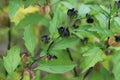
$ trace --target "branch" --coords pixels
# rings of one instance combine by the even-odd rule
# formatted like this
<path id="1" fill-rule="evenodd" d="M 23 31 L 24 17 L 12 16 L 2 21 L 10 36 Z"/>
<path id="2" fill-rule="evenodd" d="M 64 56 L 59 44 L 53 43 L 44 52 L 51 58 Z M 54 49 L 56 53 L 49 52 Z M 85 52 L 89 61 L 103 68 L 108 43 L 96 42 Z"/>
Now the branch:
<path id="1" fill-rule="evenodd" d="M 68 47 L 66 50 L 71 61 L 75 61 L 73 59 L 70 51 Z M 74 70 L 74 76 L 77 77 L 78 75 L 76 68 L 74 66 L 73 72 Z"/>
<path id="2" fill-rule="evenodd" d="M 111 19 L 112 9 L 111 2 L 109 8 L 110 8 L 110 12 L 108 22 L 108 30 L 110 30 L 111 23 Z M 108 37 L 107 42 L 107 49 L 109 46 L 108 42 L 110 37 Z M 110 0 L 109 1 L 110 3 Z"/>
<path id="3" fill-rule="evenodd" d="M 83 80 L 85 80 L 86 77 L 92 72 L 93 68 L 92 66 L 91 68 L 87 70 L 87 71 L 83 77 Z"/>
<path id="4" fill-rule="evenodd" d="M 42 58 L 44 57 L 39 57 L 33 61 L 28 67 L 28 68 L 32 68 L 32 67 L 34 64 L 35 63 L 41 59 Z"/>
<path id="5" fill-rule="evenodd" d="M 8 29 L 9 27 L 8 36 L 8 45 L 7 49 L 9 50 L 11 46 L 11 27 L 10 18 L 8 21 Z"/>
<path id="6" fill-rule="evenodd" d="M 50 56 L 49 51 L 52 45 L 54 44 L 55 40 L 56 40 L 61 36 L 59 36 L 54 40 L 52 41 L 48 47 L 47 52 L 47 56 Z M 28 67 L 29 68 L 31 68 L 34 64 L 35 63 L 40 60 L 40 59 L 44 57 L 44 56 L 40 57 L 39 57 L 32 62 Z"/>
<path id="7" fill-rule="evenodd" d="M 47 55 L 49 55 L 49 51 L 52 46 L 56 40 L 60 38 L 60 36 L 59 36 L 54 40 L 52 41 L 48 47 L 47 51 Z"/>
<path id="8" fill-rule="evenodd" d="M 8 16 L 9 21 L 8 19 L 8 29 L 9 27 L 8 36 L 8 41 L 7 50 L 9 50 L 11 46 L 11 25 L 10 18 Z M 8 75 L 7 71 L 5 71 L 5 74 Z"/>

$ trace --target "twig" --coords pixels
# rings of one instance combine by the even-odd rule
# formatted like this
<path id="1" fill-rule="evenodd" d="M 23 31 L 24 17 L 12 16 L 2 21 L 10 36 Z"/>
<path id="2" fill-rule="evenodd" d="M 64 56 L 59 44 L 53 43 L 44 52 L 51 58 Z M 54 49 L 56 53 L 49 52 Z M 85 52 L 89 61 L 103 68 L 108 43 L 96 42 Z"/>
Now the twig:
<path id="1" fill-rule="evenodd" d="M 28 67 L 29 68 L 31 68 L 34 64 L 35 63 L 41 59 L 42 58 L 44 57 L 39 57 L 33 61 Z"/>
<path id="2" fill-rule="evenodd" d="M 93 68 L 92 66 L 91 68 L 87 70 L 87 71 L 83 77 L 83 80 L 85 80 L 86 77 L 92 72 Z"/>
<path id="3" fill-rule="evenodd" d="M 73 59 L 70 51 L 68 47 L 66 50 L 68 54 L 71 61 L 75 61 Z M 74 76 L 77 77 L 78 75 L 76 68 L 75 66 L 73 70 L 74 72 Z"/>
<path id="4" fill-rule="evenodd" d="M 110 11 L 108 23 L 108 28 L 110 31 L 110 24 L 112 11 L 112 7 L 110 3 Z"/>
<path id="5" fill-rule="evenodd" d="M 111 2 L 109 8 L 110 8 L 110 12 L 108 22 L 108 30 L 110 30 L 111 23 L 111 19 L 112 9 Z M 110 37 L 108 37 L 107 42 L 107 49 L 109 46 L 108 42 Z M 110 3 L 110 0 L 109 1 Z"/>
<path id="6" fill-rule="evenodd" d="M 49 55 L 49 51 L 52 46 L 57 39 L 61 37 L 59 36 L 54 40 L 52 41 L 48 47 L 47 51 L 47 55 Z"/>
<path id="7" fill-rule="evenodd" d="M 9 27 L 8 36 L 8 45 L 7 49 L 9 50 L 11 46 L 11 27 L 10 18 L 8 21 L 8 29 Z"/>
<path id="8" fill-rule="evenodd" d="M 56 40 L 61 36 L 59 36 L 54 40 L 52 41 L 48 47 L 47 52 L 47 56 L 51 55 L 49 53 L 49 51 L 50 49 L 53 44 L 54 44 L 55 40 Z M 44 56 L 40 57 L 39 57 L 32 62 L 28 67 L 29 68 L 31 68 L 34 64 L 35 63 L 40 60 L 40 59 L 44 57 Z"/>
<path id="9" fill-rule="evenodd" d="M 8 41 L 7 50 L 9 50 L 11 46 L 11 25 L 10 18 L 7 19 L 9 19 L 8 22 L 8 29 L 9 27 L 8 36 Z M 5 71 L 5 74 L 8 75 L 7 71 Z"/>
<path id="10" fill-rule="evenodd" d="M 51 47 L 54 43 L 54 41 L 52 41 L 48 47 L 47 51 L 47 55 L 49 55 L 49 51 Z"/>

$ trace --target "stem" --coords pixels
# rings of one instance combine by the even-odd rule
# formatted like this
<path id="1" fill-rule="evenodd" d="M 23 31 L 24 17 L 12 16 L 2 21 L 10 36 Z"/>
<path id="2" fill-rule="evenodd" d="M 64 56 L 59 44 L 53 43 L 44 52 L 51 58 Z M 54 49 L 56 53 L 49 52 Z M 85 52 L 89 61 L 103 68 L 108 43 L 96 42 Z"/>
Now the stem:
<path id="1" fill-rule="evenodd" d="M 54 44 L 55 40 L 56 40 L 61 36 L 59 36 L 54 40 L 52 41 L 48 47 L 47 52 L 47 56 L 49 56 L 49 51 L 52 45 Z M 44 56 L 40 57 L 39 57 L 32 62 L 28 67 L 29 68 L 31 68 L 34 64 L 35 63 L 40 60 L 40 59 L 44 57 Z"/>
<path id="2" fill-rule="evenodd" d="M 85 80 L 86 77 L 92 72 L 93 68 L 92 66 L 91 68 L 87 70 L 87 71 L 83 77 L 83 80 Z"/>
<path id="3" fill-rule="evenodd" d="M 8 22 L 8 29 L 9 27 L 8 36 L 8 41 L 7 50 L 9 50 L 11 46 L 11 25 L 10 18 L 7 19 L 9 19 Z M 8 75 L 7 71 L 5 71 L 5 74 Z"/>
<path id="4" fill-rule="evenodd" d="M 74 61 L 70 51 L 68 47 L 66 50 L 68 54 L 71 61 Z M 74 70 L 74 76 L 77 77 L 78 75 L 76 68 L 74 66 L 73 72 Z"/>
<path id="5" fill-rule="evenodd" d="M 47 51 L 47 55 L 49 55 L 49 51 L 51 47 L 54 43 L 54 41 L 52 41 L 48 47 Z"/>
<path id="6" fill-rule="evenodd" d="M 11 28 L 10 19 L 7 21 L 9 21 L 8 24 L 9 31 L 8 32 L 8 45 L 7 49 L 9 50 L 11 46 Z"/>
<path id="7" fill-rule="evenodd" d="M 61 37 L 59 36 L 54 40 L 52 41 L 48 47 L 47 51 L 47 55 L 49 55 L 49 51 L 52 46 L 57 39 Z"/>
<path id="8" fill-rule="evenodd" d="M 110 12 L 108 22 L 108 30 L 110 30 L 111 23 L 111 19 L 112 9 L 111 2 L 109 8 L 110 8 Z M 107 49 L 109 46 L 108 42 L 110 37 L 108 37 L 107 42 Z M 110 0 L 109 1 L 110 3 Z"/>
<path id="9" fill-rule="evenodd" d="M 110 24 L 112 11 L 112 7 L 110 3 L 110 11 L 108 23 L 108 28 L 110 31 Z"/>
<path id="10" fill-rule="evenodd" d="M 29 68 L 31 68 L 34 64 L 35 63 L 41 59 L 43 57 L 39 57 L 33 61 L 28 67 Z"/>

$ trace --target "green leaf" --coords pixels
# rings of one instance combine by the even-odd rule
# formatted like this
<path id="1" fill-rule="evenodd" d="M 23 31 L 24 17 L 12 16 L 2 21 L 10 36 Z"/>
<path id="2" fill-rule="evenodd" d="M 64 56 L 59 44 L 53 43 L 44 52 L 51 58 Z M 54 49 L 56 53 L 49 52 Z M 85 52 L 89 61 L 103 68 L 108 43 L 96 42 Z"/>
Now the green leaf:
<path id="1" fill-rule="evenodd" d="M 105 6 L 99 5 L 91 5 L 90 7 L 92 11 L 94 11 L 99 12 L 103 14 L 107 17 L 109 16 L 109 9 L 104 7 Z"/>
<path id="2" fill-rule="evenodd" d="M 35 79 L 33 80 L 42 80 L 40 79 L 41 77 L 40 78 L 41 73 L 40 70 L 36 70 L 35 73 Z"/>
<path id="3" fill-rule="evenodd" d="M 46 2 L 46 0 L 39 0 L 41 4 L 45 4 Z"/>
<path id="4" fill-rule="evenodd" d="M 113 80 L 113 78 L 108 70 L 106 70 L 103 66 L 100 71 L 102 76 L 104 79 L 102 80 Z"/>
<path id="5" fill-rule="evenodd" d="M 100 27 L 96 26 L 94 27 L 92 27 L 88 29 L 88 31 L 95 32 L 100 35 L 102 39 L 106 38 L 107 37 L 113 36 L 114 35 L 112 31 L 105 28 Z"/>
<path id="6" fill-rule="evenodd" d="M 0 58 L 0 65 L 1 63 L 0 68 L 0 78 L 5 78 L 6 75 L 5 72 L 4 64 L 2 63 L 4 63 L 2 58 Z"/>
<path id="7" fill-rule="evenodd" d="M 53 74 L 55 75 L 47 75 L 42 79 L 45 80 L 51 80 L 49 79 L 54 80 L 59 80 L 57 79 L 62 80 L 66 80 L 66 79 L 59 75 Z"/>
<path id="8" fill-rule="evenodd" d="M 90 12 L 90 10 L 89 6 L 84 4 L 80 4 L 78 8 L 78 11 L 79 15 L 85 15 L 85 14 Z"/>
<path id="9" fill-rule="evenodd" d="M 34 52 L 34 50 L 36 46 L 36 36 L 34 30 L 35 29 L 31 26 L 29 25 L 25 28 L 24 37 L 23 38 L 25 42 L 25 45 L 29 52 L 33 54 Z"/>
<path id="10" fill-rule="evenodd" d="M 26 8 L 35 3 L 37 1 L 35 0 L 26 0 L 25 3 L 24 7 Z"/>
<path id="11" fill-rule="evenodd" d="M 70 60 L 68 53 L 66 50 L 52 50 L 52 49 L 49 51 L 50 55 L 54 55 L 55 56 L 59 59 L 64 60 Z M 71 55 L 72 55 L 72 54 L 71 53 Z"/>
<path id="12" fill-rule="evenodd" d="M 74 7 L 71 3 L 64 1 L 60 2 L 69 9 L 75 8 Z"/>
<path id="13" fill-rule="evenodd" d="M 119 25 L 120 25 L 119 20 L 120 22 L 120 18 L 119 17 L 115 17 L 114 19 L 116 24 L 117 23 Z"/>
<path id="14" fill-rule="evenodd" d="M 18 29 L 25 27 L 28 25 L 34 26 L 32 25 L 37 24 L 39 23 L 39 22 L 44 25 L 47 26 L 49 25 L 49 19 L 39 14 L 34 13 L 30 13 L 32 14 L 29 14 L 24 18 L 20 21 L 16 27 Z"/>
<path id="15" fill-rule="evenodd" d="M 114 68 L 113 66 L 113 71 L 115 78 L 115 80 L 119 80 L 120 78 L 120 69 L 119 71 L 120 67 L 120 51 L 116 51 L 116 53 L 113 58 Z"/>
<path id="16" fill-rule="evenodd" d="M 18 73 L 14 72 L 13 73 L 8 75 L 7 80 L 20 80 L 21 77 Z"/>
<path id="17" fill-rule="evenodd" d="M 78 29 L 76 32 L 73 32 L 75 35 L 82 39 L 84 39 L 84 37 L 88 37 L 95 36 L 93 34 L 87 31 Z"/>
<path id="18" fill-rule="evenodd" d="M 56 60 L 51 61 L 45 62 L 47 61 L 40 62 L 38 67 L 36 69 L 42 70 L 47 72 L 54 73 L 64 73 L 69 71 L 73 69 L 76 65 L 75 63 L 68 60 L 64 60 L 58 59 Z"/>
<path id="19" fill-rule="evenodd" d="M 25 75 L 23 78 L 23 80 L 30 80 L 30 75 Z"/>
<path id="20" fill-rule="evenodd" d="M 89 80 L 107 80 L 103 78 L 101 73 L 98 71 L 94 71 L 88 76 Z"/>
<path id="21" fill-rule="evenodd" d="M 42 56 L 46 56 L 47 54 L 47 52 L 45 51 L 44 51 L 40 52 L 40 54 L 41 58 Z"/>
<path id="22" fill-rule="evenodd" d="M 17 67 L 19 64 L 21 59 L 20 58 L 20 48 L 16 46 L 12 47 L 7 53 L 7 56 L 5 57 L 3 57 L 4 62 L 4 66 L 7 71 L 9 74 L 13 72 Z"/>
<path id="23" fill-rule="evenodd" d="M 75 77 L 74 80 L 83 80 L 83 78 L 79 77 Z"/>
<path id="24" fill-rule="evenodd" d="M 10 0 L 9 3 L 9 9 L 8 13 L 10 18 L 11 18 L 15 15 L 17 11 L 22 5 L 22 0 Z"/>
<path id="25" fill-rule="evenodd" d="M 103 60 L 102 57 L 103 52 L 100 48 L 96 47 L 92 48 L 91 48 L 83 54 L 83 57 L 80 65 L 83 70 L 82 72 L 88 71 L 87 70 L 91 67 L 92 67 L 98 62 Z"/>
<path id="26" fill-rule="evenodd" d="M 108 24 L 108 22 L 107 18 L 104 14 L 100 13 L 96 15 L 95 14 L 95 18 L 98 20 L 100 27 L 105 28 L 107 28 Z"/>
<path id="27" fill-rule="evenodd" d="M 54 47 L 53 48 L 54 50 L 63 49 L 70 48 L 74 48 L 78 41 L 79 40 L 74 38 L 68 37 L 70 38 L 63 38 L 60 40 L 56 41 Z"/>
<path id="28" fill-rule="evenodd" d="M 111 29 L 115 32 L 116 32 L 120 33 L 119 30 L 120 32 L 120 26 L 119 28 L 120 24 L 120 18 L 119 17 L 115 17 L 113 20 L 113 26 L 111 26 Z"/>
<path id="29" fill-rule="evenodd" d="M 53 5 L 60 1 L 61 0 L 51 0 L 51 5 Z"/>
<path id="30" fill-rule="evenodd" d="M 56 33 L 54 33 L 58 30 L 56 29 L 61 26 L 61 24 L 65 22 L 67 18 L 67 15 L 65 9 L 62 9 L 62 5 L 59 3 L 55 4 L 53 7 L 54 15 L 51 21 L 50 22 L 49 31 L 53 37 Z"/>

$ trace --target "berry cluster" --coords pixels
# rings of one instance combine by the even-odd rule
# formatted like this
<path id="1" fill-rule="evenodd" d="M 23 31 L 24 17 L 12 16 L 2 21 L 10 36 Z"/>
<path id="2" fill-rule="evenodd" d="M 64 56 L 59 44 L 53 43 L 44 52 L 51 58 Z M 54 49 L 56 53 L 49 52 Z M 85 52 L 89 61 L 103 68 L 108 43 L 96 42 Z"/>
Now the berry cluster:
<path id="1" fill-rule="evenodd" d="M 115 4 L 119 9 L 120 5 L 120 0 L 119 1 L 115 1 Z"/>
<path id="2" fill-rule="evenodd" d="M 58 27 L 58 33 L 59 33 L 61 37 L 66 37 L 70 36 L 70 34 L 69 29 L 64 27 L 60 27 L 59 29 Z"/>
<path id="3" fill-rule="evenodd" d="M 67 14 L 70 18 L 74 18 L 75 19 L 72 19 L 76 21 L 73 21 L 72 27 L 75 29 L 77 29 L 79 26 L 81 22 L 81 19 L 76 17 L 78 16 L 78 11 L 73 8 L 71 10 L 70 8 L 67 12 Z M 59 27 L 58 30 L 58 32 L 61 37 L 66 37 L 70 36 L 70 32 L 68 28 L 61 26 L 63 27 Z M 86 18 L 87 18 L 86 22 L 89 23 L 93 23 L 94 21 L 94 20 L 90 14 L 86 14 Z M 48 35 L 43 35 L 41 40 L 45 43 L 49 43 L 50 39 Z M 76 18 L 77 18 L 78 19 L 76 19 Z"/>
<path id="4" fill-rule="evenodd" d="M 70 8 L 67 12 L 67 15 L 70 17 L 77 17 L 78 13 L 78 11 L 73 8 L 71 10 Z"/>

